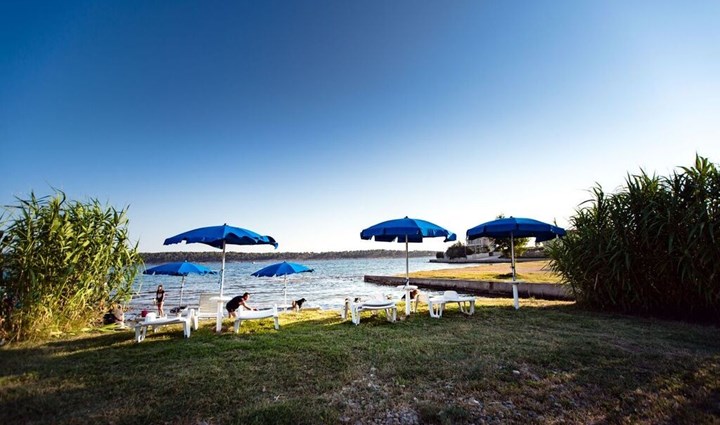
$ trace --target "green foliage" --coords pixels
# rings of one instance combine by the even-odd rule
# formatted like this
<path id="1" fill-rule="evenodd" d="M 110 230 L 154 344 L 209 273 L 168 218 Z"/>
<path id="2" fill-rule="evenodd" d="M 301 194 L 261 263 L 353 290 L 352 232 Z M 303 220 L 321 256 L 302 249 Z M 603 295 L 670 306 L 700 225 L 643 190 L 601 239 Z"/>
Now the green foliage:
<path id="1" fill-rule="evenodd" d="M 495 247 L 495 251 L 501 252 L 503 256 L 507 258 L 511 258 L 512 251 L 514 246 L 514 252 L 516 258 L 521 256 L 528 250 L 527 245 L 530 239 L 531 238 L 514 238 L 511 245 L 511 238 L 495 238 L 494 241 Z M 505 218 L 505 214 L 500 214 L 495 218 L 498 219 Z"/>
<path id="2" fill-rule="evenodd" d="M 509 258 L 511 257 L 511 242 L 510 238 L 503 239 L 495 239 L 495 250 L 501 252 L 504 257 Z M 514 238 L 514 250 L 516 258 L 521 256 L 528 250 L 527 243 L 529 242 L 529 238 Z"/>
<path id="3" fill-rule="evenodd" d="M 457 242 L 447 249 L 446 254 L 447 258 L 451 259 L 458 258 L 465 258 L 469 255 L 471 255 L 475 252 L 473 250 L 465 245 L 461 242 Z"/>
<path id="4" fill-rule="evenodd" d="M 69 331 L 92 323 L 113 303 L 127 301 L 131 295 L 131 285 L 142 262 L 135 246 L 129 244 L 126 211 L 103 207 L 96 199 L 85 203 L 67 200 L 64 193 L 58 192 L 53 196 L 38 198 L 33 192 L 28 200 L 18 199 L 19 205 L 6 208 L 9 218 L 4 237 L 0 242 L 0 268 L 2 272 L 0 286 L 6 292 L 1 313 L 3 333 L 16 340 L 46 336 L 53 332 Z"/>
<path id="5" fill-rule="evenodd" d="M 571 222 L 572 230 L 561 242 L 548 246 L 552 269 L 571 285 L 579 301 L 589 306 L 602 309 L 644 313 L 698 320 L 720 320 L 720 173 L 717 167 L 705 158 L 697 156 L 693 167 L 683 167 L 666 177 L 649 176 L 644 172 L 626 177 L 626 187 L 614 194 L 606 194 L 599 185 L 591 190 L 594 198 L 577 211 Z"/>

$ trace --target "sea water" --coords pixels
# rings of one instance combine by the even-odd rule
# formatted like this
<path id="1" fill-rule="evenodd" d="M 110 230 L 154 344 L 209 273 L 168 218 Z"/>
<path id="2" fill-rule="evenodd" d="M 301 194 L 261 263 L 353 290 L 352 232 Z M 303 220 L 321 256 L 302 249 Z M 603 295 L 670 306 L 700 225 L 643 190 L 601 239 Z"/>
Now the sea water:
<path id="1" fill-rule="evenodd" d="M 248 304 L 259 307 L 285 304 L 284 290 L 287 286 L 287 303 L 303 298 L 307 299 L 303 307 L 319 307 L 325 309 L 339 308 L 347 297 L 370 297 L 380 293 L 397 292 L 396 296 L 402 296 L 402 291 L 393 287 L 363 282 L 364 275 L 405 275 L 405 258 L 382 258 L 380 259 L 356 259 L 310 260 L 300 262 L 313 269 L 313 272 L 288 275 L 286 279 L 282 277 L 264 278 L 251 276 L 252 273 L 277 261 L 257 262 L 226 262 L 224 295 L 231 296 L 240 295 L 246 292 L 251 294 Z M 153 301 L 157 286 L 162 284 L 166 292 L 165 311 L 180 304 L 181 276 L 140 275 L 134 284 L 134 295 L 130 305 L 130 310 L 139 311 L 143 309 L 154 310 Z M 220 261 L 213 263 L 200 263 L 219 273 L 205 276 L 189 275 L 185 279 L 182 301 L 182 305 L 197 306 L 200 293 L 220 293 Z M 467 264 L 429 263 L 430 256 L 409 259 L 409 272 L 460 267 L 467 267 Z M 154 265 L 147 264 L 148 269 Z"/>

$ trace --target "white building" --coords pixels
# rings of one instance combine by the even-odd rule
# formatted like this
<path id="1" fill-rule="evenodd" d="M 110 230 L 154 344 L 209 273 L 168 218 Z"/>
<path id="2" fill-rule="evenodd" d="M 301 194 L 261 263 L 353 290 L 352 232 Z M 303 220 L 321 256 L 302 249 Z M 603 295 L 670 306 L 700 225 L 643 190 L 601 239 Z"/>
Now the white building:
<path id="1" fill-rule="evenodd" d="M 477 254 L 492 251 L 495 249 L 494 243 L 492 242 L 490 238 L 485 237 L 481 237 L 476 239 L 471 240 L 467 240 L 467 246 L 471 249 Z"/>

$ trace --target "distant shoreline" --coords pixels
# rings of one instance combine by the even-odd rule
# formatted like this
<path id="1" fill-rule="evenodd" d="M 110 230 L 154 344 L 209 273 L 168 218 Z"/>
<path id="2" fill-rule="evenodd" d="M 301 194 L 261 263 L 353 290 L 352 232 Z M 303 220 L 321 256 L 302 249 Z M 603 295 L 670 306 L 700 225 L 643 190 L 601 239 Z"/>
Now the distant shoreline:
<path id="1" fill-rule="evenodd" d="M 255 261 L 278 260 L 315 260 L 393 258 L 405 258 L 405 250 L 359 250 L 357 251 L 302 252 L 272 252 L 268 253 L 226 252 L 226 261 Z M 220 251 L 192 252 L 175 252 L 139 253 L 145 263 L 159 263 L 179 261 L 202 262 L 215 262 L 221 259 Z M 435 258 L 436 251 L 410 251 L 409 256 L 413 258 L 424 257 L 430 257 Z"/>

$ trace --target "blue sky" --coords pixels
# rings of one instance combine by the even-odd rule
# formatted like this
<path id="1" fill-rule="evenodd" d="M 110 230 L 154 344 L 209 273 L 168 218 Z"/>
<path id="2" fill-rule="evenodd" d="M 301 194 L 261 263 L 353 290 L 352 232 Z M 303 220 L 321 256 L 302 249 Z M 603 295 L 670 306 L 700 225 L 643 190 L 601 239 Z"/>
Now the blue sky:
<path id="1" fill-rule="evenodd" d="M 0 3 L 0 203 L 7 205 L 33 190 L 42 196 L 57 186 L 74 199 L 97 198 L 119 208 L 129 206 L 130 230 L 142 251 L 209 250 L 203 246 L 161 246 L 164 238 L 197 227 L 226 223 L 276 237 L 280 251 L 313 251 L 382 248 L 399 249 L 403 246 L 359 240 L 359 231 L 378 222 L 407 215 L 428 220 L 464 236 L 467 229 L 501 214 L 565 223 L 596 182 L 609 191 L 621 185 L 627 172 L 647 171 L 665 175 L 680 165 L 690 165 L 696 152 L 720 163 L 720 2 L 604 1 L 473 1 L 141 2 L 17 2 Z M 431 239 L 414 249 L 444 249 L 447 245 Z"/>

